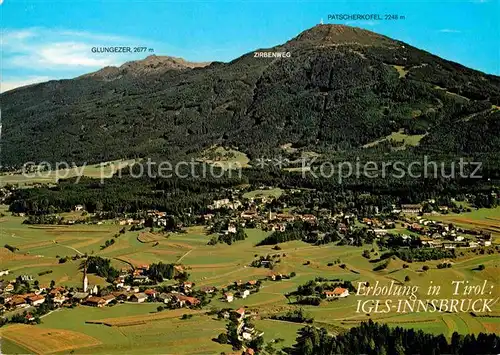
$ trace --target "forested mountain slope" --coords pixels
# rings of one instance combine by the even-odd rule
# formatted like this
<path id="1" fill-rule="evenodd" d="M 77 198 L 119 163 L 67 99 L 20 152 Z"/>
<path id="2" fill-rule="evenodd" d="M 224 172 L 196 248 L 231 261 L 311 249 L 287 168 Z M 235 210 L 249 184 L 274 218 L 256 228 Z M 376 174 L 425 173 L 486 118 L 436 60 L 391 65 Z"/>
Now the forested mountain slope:
<path id="1" fill-rule="evenodd" d="M 317 25 L 281 46 L 256 51 L 290 52 L 290 56 L 283 58 L 255 58 L 253 51 L 229 63 L 215 62 L 203 67 L 184 67 L 167 62 L 168 70 L 157 70 L 163 63 L 155 61 L 155 70 L 146 72 L 140 67 L 118 72 L 114 69 L 69 80 L 52 81 L 6 92 L 0 96 L 2 107 L 2 166 L 17 166 L 27 161 L 43 161 L 98 162 L 119 158 L 143 156 L 159 156 L 170 157 L 199 151 L 214 144 L 236 147 L 254 157 L 272 152 L 285 143 L 322 152 L 345 151 L 359 147 L 400 130 L 408 134 L 426 134 L 415 149 L 417 152 L 438 151 L 455 154 L 500 152 L 500 78 L 482 73 L 445 60 L 401 42 L 361 29 L 339 25 Z"/>

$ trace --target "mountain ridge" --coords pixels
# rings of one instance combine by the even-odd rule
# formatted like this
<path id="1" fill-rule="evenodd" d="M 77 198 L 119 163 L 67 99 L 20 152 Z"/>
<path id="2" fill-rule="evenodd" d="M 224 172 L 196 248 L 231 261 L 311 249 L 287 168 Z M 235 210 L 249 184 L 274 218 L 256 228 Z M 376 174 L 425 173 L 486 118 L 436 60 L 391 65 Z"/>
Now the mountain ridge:
<path id="1" fill-rule="evenodd" d="M 167 157 L 198 152 L 214 144 L 238 147 L 252 157 L 279 151 L 279 146 L 290 143 L 295 147 L 326 152 L 351 151 L 395 132 L 426 135 L 414 151 L 439 150 L 440 140 L 454 141 L 445 151 L 455 154 L 500 151 L 499 143 L 493 138 L 499 127 L 500 79 L 443 59 L 402 42 L 362 29 L 338 25 L 317 25 L 280 45 L 258 51 L 290 51 L 290 58 L 257 58 L 250 52 L 228 63 L 215 62 L 199 68 L 162 69 L 149 75 L 121 75 L 112 70 L 111 80 L 98 80 L 93 76 L 86 75 L 70 80 L 48 82 L 2 94 L 4 109 L 4 132 L 2 141 L 3 165 L 17 165 L 29 160 L 96 162 L 128 157 L 162 156 Z M 451 124 L 465 131 L 460 139 L 451 139 L 444 127 Z M 476 131 L 487 126 L 489 131 L 473 133 L 484 137 L 480 146 L 467 138 L 471 129 Z M 463 119 L 473 114 L 471 123 Z M 53 142 L 54 135 L 60 139 Z"/>
<path id="2" fill-rule="evenodd" d="M 179 70 L 197 68 L 201 68 L 211 64 L 211 62 L 190 62 L 178 57 L 164 56 L 150 55 L 143 59 L 127 62 L 119 66 L 107 66 L 97 71 L 85 74 L 76 78 L 84 78 L 88 77 L 109 80 L 117 79 L 124 75 L 131 75 L 135 76 L 146 75 L 157 75 L 169 70 Z"/>

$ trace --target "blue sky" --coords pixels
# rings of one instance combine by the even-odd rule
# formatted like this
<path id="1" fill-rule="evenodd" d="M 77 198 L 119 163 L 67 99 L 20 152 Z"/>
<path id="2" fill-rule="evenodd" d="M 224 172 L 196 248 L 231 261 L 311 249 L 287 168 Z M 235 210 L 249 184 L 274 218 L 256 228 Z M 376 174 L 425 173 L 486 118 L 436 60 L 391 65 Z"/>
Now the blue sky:
<path id="1" fill-rule="evenodd" d="M 2 91 L 35 82 L 73 77 L 96 70 L 107 65 L 120 65 L 127 61 L 143 58 L 148 54 L 95 54 L 90 49 L 96 46 L 143 46 L 154 49 L 155 54 L 181 57 L 193 61 L 228 61 L 254 49 L 270 47 L 284 42 L 318 23 L 322 17 L 325 23 L 342 23 L 365 28 L 403 41 L 448 59 L 488 73 L 500 75 L 500 23 L 498 16 L 500 9 L 498 0 L 422 1 L 266 1 L 143 1 L 43 0 L 0 0 L 2 39 Z M 328 14 L 396 14 L 405 18 L 397 20 L 342 22 L 328 21 Z"/>

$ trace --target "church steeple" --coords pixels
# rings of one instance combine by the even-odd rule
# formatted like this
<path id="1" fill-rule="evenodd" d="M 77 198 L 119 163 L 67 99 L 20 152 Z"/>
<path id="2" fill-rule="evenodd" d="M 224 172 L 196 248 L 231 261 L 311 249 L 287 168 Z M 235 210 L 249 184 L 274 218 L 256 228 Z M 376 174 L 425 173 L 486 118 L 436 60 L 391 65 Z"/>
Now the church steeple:
<path id="1" fill-rule="evenodd" d="M 87 264 L 85 260 L 84 268 L 83 283 L 83 292 L 87 292 L 88 286 L 87 268 Z"/>

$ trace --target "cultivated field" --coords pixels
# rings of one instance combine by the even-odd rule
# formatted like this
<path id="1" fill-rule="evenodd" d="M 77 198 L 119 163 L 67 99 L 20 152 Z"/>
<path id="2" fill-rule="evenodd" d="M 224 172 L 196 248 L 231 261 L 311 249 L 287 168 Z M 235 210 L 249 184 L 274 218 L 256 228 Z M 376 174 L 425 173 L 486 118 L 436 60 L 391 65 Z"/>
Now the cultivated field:
<path id="1" fill-rule="evenodd" d="M 41 353 L 46 354 L 50 353 L 67 352 L 71 350 L 97 346 L 102 342 L 88 335 L 65 329 L 56 329 L 17 324 L 0 329 L 0 336 L 34 353 Z"/>

